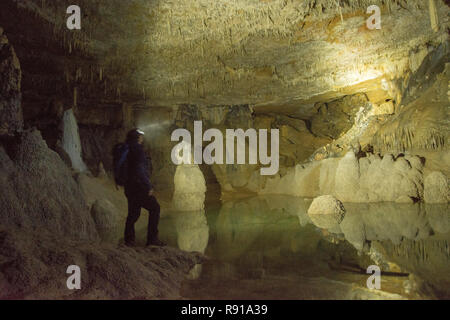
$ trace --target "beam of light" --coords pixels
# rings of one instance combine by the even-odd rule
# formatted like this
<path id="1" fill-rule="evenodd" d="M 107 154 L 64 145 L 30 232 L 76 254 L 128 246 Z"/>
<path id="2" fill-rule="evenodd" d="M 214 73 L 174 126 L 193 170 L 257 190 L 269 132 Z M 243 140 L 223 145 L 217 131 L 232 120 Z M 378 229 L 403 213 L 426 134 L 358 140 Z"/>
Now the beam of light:
<path id="1" fill-rule="evenodd" d="M 139 128 L 143 131 L 147 133 L 149 132 L 153 132 L 162 130 L 167 127 L 171 125 L 171 121 L 167 120 L 165 121 L 154 123 L 142 124 Z"/>

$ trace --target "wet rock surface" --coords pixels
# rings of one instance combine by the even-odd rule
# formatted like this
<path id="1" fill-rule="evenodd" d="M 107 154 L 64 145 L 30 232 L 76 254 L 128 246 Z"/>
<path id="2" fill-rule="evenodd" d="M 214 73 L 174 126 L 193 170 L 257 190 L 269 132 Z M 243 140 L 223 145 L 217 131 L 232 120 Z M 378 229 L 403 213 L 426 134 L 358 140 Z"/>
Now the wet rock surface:
<path id="1" fill-rule="evenodd" d="M 424 197 L 426 202 L 431 203 L 445 203 L 449 202 L 450 198 L 450 194 L 449 183 L 448 179 L 443 173 L 439 172 L 432 172 L 425 178 L 424 185 Z"/>

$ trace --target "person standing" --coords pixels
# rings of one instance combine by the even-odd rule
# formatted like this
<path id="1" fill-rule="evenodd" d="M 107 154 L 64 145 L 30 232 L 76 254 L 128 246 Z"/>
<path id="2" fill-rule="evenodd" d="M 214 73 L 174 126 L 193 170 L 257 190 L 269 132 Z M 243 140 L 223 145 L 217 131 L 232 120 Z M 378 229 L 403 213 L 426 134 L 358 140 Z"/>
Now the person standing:
<path id="1" fill-rule="evenodd" d="M 125 228 L 125 244 L 128 246 L 135 246 L 135 224 L 139 218 L 141 213 L 141 209 L 145 208 L 149 213 L 147 240 L 147 246 L 165 246 L 166 244 L 158 239 L 158 227 L 160 216 L 160 206 L 154 195 L 154 190 L 149 178 L 149 162 L 143 148 L 144 136 L 146 134 L 138 129 L 133 129 L 127 135 L 128 154 L 127 157 L 127 174 L 124 183 L 125 194 L 128 200 L 128 215 Z"/>

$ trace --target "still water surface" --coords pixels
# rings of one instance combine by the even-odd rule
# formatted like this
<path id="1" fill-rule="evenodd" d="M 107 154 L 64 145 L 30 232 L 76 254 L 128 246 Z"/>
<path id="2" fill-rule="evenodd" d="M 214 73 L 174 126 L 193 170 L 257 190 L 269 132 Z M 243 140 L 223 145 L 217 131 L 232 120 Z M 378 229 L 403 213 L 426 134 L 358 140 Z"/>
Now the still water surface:
<path id="1" fill-rule="evenodd" d="M 203 252 L 209 260 L 191 270 L 190 279 L 183 285 L 182 296 L 192 299 L 397 299 L 450 298 L 450 215 L 448 205 L 402 204 L 389 203 L 367 204 L 346 204 L 346 216 L 340 224 L 329 225 L 325 228 L 311 220 L 306 211 L 312 201 L 288 196 L 264 196 L 224 202 L 211 205 L 203 212 L 166 212 L 161 220 L 160 227 L 161 238 L 170 245 L 188 251 Z M 368 265 L 377 265 L 382 269 L 381 290 L 368 290 L 366 283 L 369 276 L 366 272 Z"/>

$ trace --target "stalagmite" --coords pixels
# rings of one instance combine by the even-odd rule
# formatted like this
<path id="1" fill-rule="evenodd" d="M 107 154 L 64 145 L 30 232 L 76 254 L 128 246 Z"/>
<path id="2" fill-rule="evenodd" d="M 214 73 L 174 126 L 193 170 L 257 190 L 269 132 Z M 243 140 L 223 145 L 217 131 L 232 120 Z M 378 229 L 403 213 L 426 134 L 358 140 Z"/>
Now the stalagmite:
<path id="1" fill-rule="evenodd" d="M 63 119 L 63 133 L 62 144 L 63 148 L 71 159 L 73 169 L 79 172 L 84 172 L 88 170 L 82 158 L 82 150 L 78 127 L 76 119 L 73 112 L 73 109 L 70 109 L 64 112 Z"/>
<path id="2" fill-rule="evenodd" d="M 175 188 L 172 201 L 175 209 L 179 211 L 195 211 L 204 210 L 204 206 L 206 187 L 206 183 L 203 174 L 198 165 L 182 164 L 177 166 L 174 178 L 174 184 Z M 192 150 L 190 145 L 182 150 Z M 190 155 L 193 155 L 192 151 Z M 180 155 L 176 156 L 180 158 Z"/>

